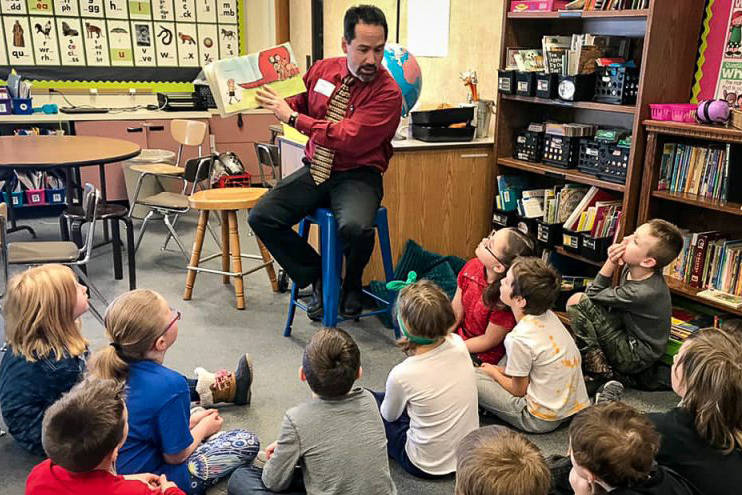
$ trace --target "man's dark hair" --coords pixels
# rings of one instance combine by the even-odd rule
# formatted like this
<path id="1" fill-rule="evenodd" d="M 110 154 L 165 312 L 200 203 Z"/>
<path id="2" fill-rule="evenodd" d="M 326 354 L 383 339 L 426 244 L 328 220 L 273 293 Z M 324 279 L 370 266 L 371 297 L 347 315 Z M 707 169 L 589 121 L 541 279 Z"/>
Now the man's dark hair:
<path id="1" fill-rule="evenodd" d="M 314 334 L 305 348 L 302 365 L 307 382 L 314 393 L 323 398 L 338 398 L 347 394 L 350 390 L 357 377 L 360 364 L 360 352 L 357 345 L 349 334 L 342 329 L 334 328 L 324 328 Z"/>
<path id="2" fill-rule="evenodd" d="M 124 382 L 88 377 L 65 394 L 46 411 L 42 425 L 42 443 L 45 451 L 52 462 L 72 472 L 90 472 L 109 454 L 115 449 L 122 439 L 125 425 L 123 389 Z"/>
<path id="3" fill-rule="evenodd" d="M 344 38 L 349 44 L 355 37 L 355 27 L 360 22 L 366 24 L 383 26 L 384 31 L 384 39 L 386 40 L 388 36 L 388 28 L 385 16 L 382 10 L 377 7 L 370 5 L 360 5 L 349 8 L 346 12 L 344 18 Z"/>

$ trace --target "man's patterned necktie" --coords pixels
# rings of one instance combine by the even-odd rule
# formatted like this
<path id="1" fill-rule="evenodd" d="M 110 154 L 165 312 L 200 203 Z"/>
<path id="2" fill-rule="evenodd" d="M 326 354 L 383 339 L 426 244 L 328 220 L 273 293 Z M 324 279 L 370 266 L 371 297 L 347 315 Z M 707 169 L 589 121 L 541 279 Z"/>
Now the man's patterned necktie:
<path id="1" fill-rule="evenodd" d="M 355 79 L 351 74 L 344 78 L 341 86 L 331 99 L 327 109 L 325 119 L 335 123 L 341 121 L 345 116 L 349 101 L 350 91 L 350 87 L 353 83 Z M 335 151 L 324 146 L 316 145 L 313 158 L 310 168 L 310 173 L 316 185 L 320 185 L 330 177 Z"/>

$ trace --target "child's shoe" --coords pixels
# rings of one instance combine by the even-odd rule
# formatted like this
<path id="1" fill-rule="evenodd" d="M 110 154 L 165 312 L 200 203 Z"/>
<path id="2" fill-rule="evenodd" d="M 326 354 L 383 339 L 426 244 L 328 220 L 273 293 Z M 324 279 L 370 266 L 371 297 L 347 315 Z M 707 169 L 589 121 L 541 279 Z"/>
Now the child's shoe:
<path id="1" fill-rule="evenodd" d="M 197 377 L 196 391 L 198 392 L 202 406 L 208 407 L 221 402 L 233 403 L 237 405 L 245 405 L 251 403 L 251 387 L 253 379 L 253 367 L 251 357 L 247 353 L 239 359 L 236 371 L 233 373 L 223 369 L 212 374 L 203 368 L 196 368 L 195 373 Z"/>
<path id="2" fill-rule="evenodd" d="M 599 389 L 595 395 L 595 404 L 598 404 L 612 402 L 617 402 L 621 400 L 624 392 L 624 387 L 622 383 L 615 380 L 611 380 L 603 384 Z"/>

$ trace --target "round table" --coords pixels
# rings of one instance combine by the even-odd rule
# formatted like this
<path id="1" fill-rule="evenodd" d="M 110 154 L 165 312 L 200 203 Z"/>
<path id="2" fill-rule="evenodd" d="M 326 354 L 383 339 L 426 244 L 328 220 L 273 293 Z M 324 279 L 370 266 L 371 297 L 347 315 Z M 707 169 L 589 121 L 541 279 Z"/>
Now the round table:
<path id="1" fill-rule="evenodd" d="M 61 168 L 65 170 L 65 186 L 68 205 L 72 202 L 72 184 L 70 169 L 74 167 L 94 165 L 98 165 L 100 172 L 102 201 L 106 202 L 105 164 L 122 161 L 139 155 L 142 149 L 136 144 L 127 140 L 90 136 L 0 136 L 0 168 L 45 170 L 51 168 Z M 16 225 L 12 207 L 10 181 L 6 181 L 5 188 L 8 200 L 9 232 L 26 229 L 35 237 L 35 233 L 31 227 Z"/>

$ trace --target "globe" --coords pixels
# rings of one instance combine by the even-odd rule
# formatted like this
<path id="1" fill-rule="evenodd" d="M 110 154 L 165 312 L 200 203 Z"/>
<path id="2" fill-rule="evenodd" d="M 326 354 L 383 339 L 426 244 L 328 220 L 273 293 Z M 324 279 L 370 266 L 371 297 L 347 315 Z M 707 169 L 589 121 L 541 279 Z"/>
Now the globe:
<path id="1" fill-rule="evenodd" d="M 388 43 L 385 47 L 383 63 L 384 67 L 388 70 L 395 80 L 400 88 L 403 98 L 402 109 L 401 113 L 403 117 L 407 116 L 416 103 L 420 95 L 422 87 L 422 78 L 420 68 L 414 56 L 405 48 L 398 44 Z"/>

